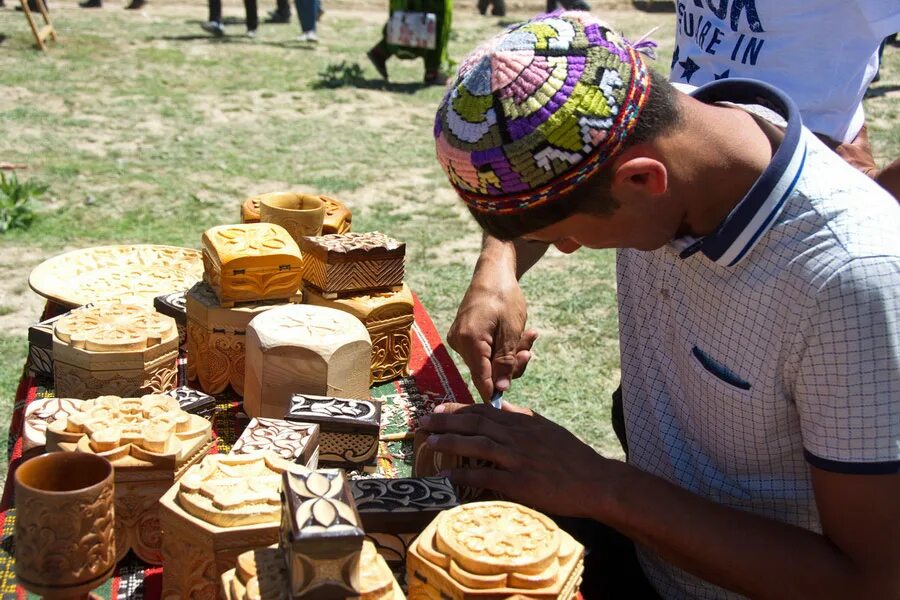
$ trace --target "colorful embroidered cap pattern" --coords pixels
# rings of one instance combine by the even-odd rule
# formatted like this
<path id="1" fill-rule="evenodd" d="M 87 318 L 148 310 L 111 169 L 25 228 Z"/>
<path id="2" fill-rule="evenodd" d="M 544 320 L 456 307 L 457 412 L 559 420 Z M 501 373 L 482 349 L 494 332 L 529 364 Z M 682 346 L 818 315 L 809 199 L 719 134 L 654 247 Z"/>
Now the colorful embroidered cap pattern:
<path id="1" fill-rule="evenodd" d="M 618 152 L 631 130 L 647 98 L 650 86 L 649 71 L 638 51 L 602 21 L 583 11 L 556 11 L 511 28 L 472 52 L 463 62 L 436 115 L 434 131 L 438 158 L 450 181 L 464 201 L 476 211 L 503 214 L 515 213 L 563 197 Z"/>

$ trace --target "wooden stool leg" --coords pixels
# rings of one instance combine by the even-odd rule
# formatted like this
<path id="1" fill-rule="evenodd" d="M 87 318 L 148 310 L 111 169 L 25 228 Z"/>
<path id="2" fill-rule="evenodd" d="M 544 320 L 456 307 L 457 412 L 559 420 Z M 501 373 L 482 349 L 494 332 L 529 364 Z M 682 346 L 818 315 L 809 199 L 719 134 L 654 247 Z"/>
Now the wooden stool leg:
<path id="1" fill-rule="evenodd" d="M 31 29 L 38 46 L 42 51 L 46 51 L 47 49 L 30 9 L 27 0 L 20 0 L 21 6 Z"/>
<path id="2" fill-rule="evenodd" d="M 44 22 L 49 27 L 48 34 L 50 38 L 55 41 L 57 40 L 57 36 L 55 30 L 52 26 L 48 10 L 46 6 L 45 0 L 35 0 L 35 2 L 42 16 L 43 16 Z"/>

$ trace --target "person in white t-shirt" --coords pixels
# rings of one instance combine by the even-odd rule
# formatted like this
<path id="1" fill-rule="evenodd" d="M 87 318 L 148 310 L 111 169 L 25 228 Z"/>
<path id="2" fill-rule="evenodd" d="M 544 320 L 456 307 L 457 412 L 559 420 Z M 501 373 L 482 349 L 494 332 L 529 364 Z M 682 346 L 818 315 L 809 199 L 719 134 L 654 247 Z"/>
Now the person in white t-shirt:
<path id="1" fill-rule="evenodd" d="M 489 489 L 553 515 L 606 524 L 634 541 L 642 572 L 656 593 L 667 598 L 805 597 L 817 598 L 900 597 L 900 279 L 900 208 L 890 195 L 827 149 L 805 125 L 792 99 L 774 87 L 749 79 L 716 80 L 685 96 L 648 70 L 640 54 L 606 25 L 583 11 L 539 16 L 492 39 L 468 56 L 439 108 L 434 127 L 438 158 L 451 183 L 488 236 L 457 322 L 480 322 L 478 339 L 463 346 L 466 363 L 479 369 L 475 383 L 485 400 L 501 386 L 490 377 L 497 365 L 511 371 L 527 362 L 530 344 L 498 356 L 491 354 L 497 323 L 518 334 L 524 327 L 524 301 L 514 278 L 524 265 L 521 239 L 553 245 L 567 254 L 581 248 L 618 248 L 617 274 L 625 417 L 629 446 L 628 463 L 606 459 L 562 427 L 512 404 L 440 407 L 419 421 L 433 450 L 473 457 L 494 466 L 451 469 L 447 474 L 456 485 Z M 645 597 L 637 579 L 611 596 L 609 581 L 583 591 L 587 597 Z M 596 581 L 596 563 L 611 553 L 595 546 L 586 557 L 585 581 Z M 559 374 L 578 368 L 559 359 Z"/>

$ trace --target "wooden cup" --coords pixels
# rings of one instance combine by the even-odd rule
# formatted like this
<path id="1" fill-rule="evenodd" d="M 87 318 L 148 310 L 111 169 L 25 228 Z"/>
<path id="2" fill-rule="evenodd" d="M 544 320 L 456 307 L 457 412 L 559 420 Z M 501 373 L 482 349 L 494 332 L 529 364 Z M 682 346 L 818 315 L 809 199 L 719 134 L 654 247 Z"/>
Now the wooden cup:
<path id="1" fill-rule="evenodd" d="M 114 517 L 114 490 L 113 467 L 106 458 L 86 453 L 55 452 L 26 460 L 15 472 L 16 518 L 15 522 L 16 574 L 19 583 L 28 590 L 51 600 L 78 599 L 89 598 L 89 592 L 110 577 L 115 566 Z"/>
<path id="2" fill-rule="evenodd" d="M 318 196 L 289 192 L 287 193 L 273 193 L 259 196 L 260 204 L 260 221 L 274 223 L 284 227 L 298 244 L 303 237 L 321 235 L 325 216 L 326 205 Z"/>

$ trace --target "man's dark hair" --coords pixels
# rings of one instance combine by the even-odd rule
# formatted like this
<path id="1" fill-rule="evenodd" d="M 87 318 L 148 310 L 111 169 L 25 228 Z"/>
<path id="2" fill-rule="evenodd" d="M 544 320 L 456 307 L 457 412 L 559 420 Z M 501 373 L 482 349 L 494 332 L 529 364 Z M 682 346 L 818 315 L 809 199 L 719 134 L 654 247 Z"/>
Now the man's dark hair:
<path id="1" fill-rule="evenodd" d="M 608 169 L 605 165 L 587 180 L 563 198 L 515 214 L 505 215 L 475 211 L 470 208 L 472 215 L 485 232 L 499 239 L 507 240 L 517 238 L 560 221 L 576 213 L 601 214 L 610 214 L 619 206 L 610 196 L 611 183 Z M 664 77 L 654 70 L 650 70 L 650 93 L 633 129 L 623 143 L 622 150 L 636 144 L 648 141 L 666 133 L 678 123 L 679 113 L 675 90 Z"/>

